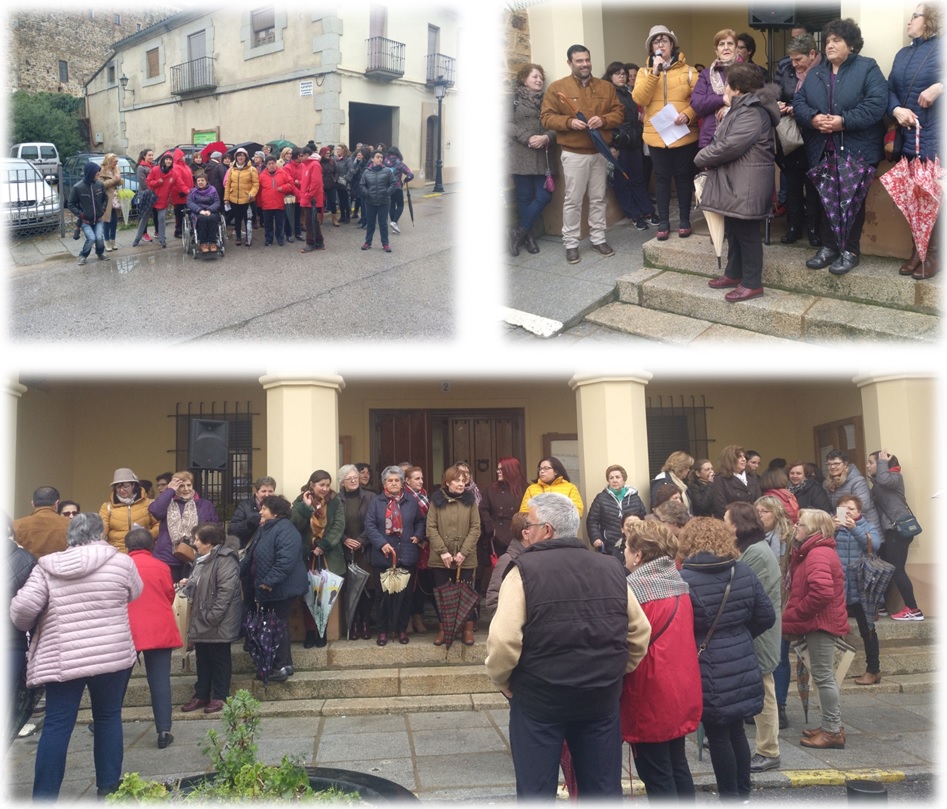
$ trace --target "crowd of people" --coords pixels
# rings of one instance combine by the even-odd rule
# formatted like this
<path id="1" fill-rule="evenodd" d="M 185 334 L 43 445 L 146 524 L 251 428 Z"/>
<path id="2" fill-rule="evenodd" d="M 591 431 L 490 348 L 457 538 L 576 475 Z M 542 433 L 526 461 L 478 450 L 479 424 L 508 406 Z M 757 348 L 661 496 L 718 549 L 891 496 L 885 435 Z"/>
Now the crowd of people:
<path id="1" fill-rule="evenodd" d="M 778 730 L 787 727 L 790 640 L 804 640 L 822 711 L 821 725 L 803 731 L 802 746 L 844 749 L 845 736 L 833 666 L 835 639 L 847 634 L 852 616 L 864 643 L 867 670 L 854 682 L 870 686 L 882 680 L 876 620 L 862 605 L 849 565 L 873 549 L 897 568 L 893 583 L 905 604 L 891 619 L 923 621 L 905 565 L 912 538 L 902 527 L 913 515 L 906 501 L 899 460 L 883 449 L 869 454 L 865 476 L 841 450 L 828 453 L 824 478 L 816 464 L 775 458 L 762 470 L 760 453 L 730 444 L 715 464 L 682 451 L 671 452 L 642 498 L 619 464 L 605 469 L 605 483 L 585 515 L 585 540 L 578 536 L 585 505 L 560 458 L 544 456 L 531 483 L 514 456 L 499 459 L 494 482 L 480 490 L 465 461 L 452 464 L 429 496 L 422 469 L 408 462 L 383 468 L 375 491 L 370 464 L 341 466 L 336 487 L 325 469 L 313 472 L 292 501 L 278 492 L 277 480 L 263 475 L 225 525 L 186 469 L 143 481 L 128 467 L 116 469 L 102 505 L 89 513 L 48 485 L 34 491 L 31 514 L 10 523 L 16 591 L 12 603 L 14 680 L 46 689 L 46 718 L 37 757 L 34 796 L 55 797 L 63 777 L 68 743 L 85 687 L 91 692 L 98 790 L 105 794 L 116 787 L 121 761 L 121 706 L 137 653 L 141 655 L 151 695 L 158 750 L 172 744 L 171 652 L 186 645 L 196 655 L 194 694 L 180 711 L 219 712 L 232 687 L 231 646 L 243 636 L 245 616 L 258 609 L 273 610 L 282 620 L 268 681 L 283 682 L 294 675 L 290 618 L 295 609 L 305 617 L 304 647 L 326 646 L 328 632 L 318 629 L 302 599 L 309 587 L 307 571 L 323 567 L 342 578 L 340 636 L 352 640 L 374 638 L 379 647 L 427 632 L 424 613 L 431 601 L 438 624 L 434 646 L 447 640 L 432 590 L 450 581 L 463 580 L 485 595 L 491 643 L 511 643 L 494 625 L 509 621 L 508 579 L 535 566 L 529 549 L 557 536 L 603 560 L 595 570 L 622 571 L 636 606 L 617 613 L 651 622 L 651 641 L 620 684 L 594 696 L 604 709 L 613 695 L 615 716 L 650 794 L 683 796 L 694 792 L 683 753 L 683 738 L 702 721 L 721 795 L 746 796 L 750 773 L 780 766 Z M 342 597 L 352 564 L 367 571 L 370 583 L 351 609 Z M 472 646 L 482 611 L 479 604 L 462 617 L 461 643 Z M 394 567 L 407 577 L 404 596 L 396 598 L 380 583 Z M 515 717 L 522 733 L 551 707 L 542 700 Z M 650 688 L 667 695 L 657 719 L 642 708 Z M 180 633 L 172 605 L 179 598 L 190 603 L 190 619 Z M 751 756 L 743 724 L 750 718 L 756 725 L 755 753 Z M 515 664 L 506 675 L 491 671 L 497 683 L 516 689 Z M 543 680 L 536 671 L 519 682 L 528 688 Z M 551 514 L 573 514 L 553 531 Z M 661 675 L 670 664 L 681 674 L 671 682 Z M 522 578 L 517 586 L 531 593 L 536 581 Z M 533 768 L 529 756 L 516 763 L 517 771 Z M 97 642 L 74 644 L 73 633 Z"/>
<path id="2" fill-rule="evenodd" d="M 327 214 L 333 228 L 354 222 L 366 232 L 362 250 L 370 249 L 377 226 L 384 251 L 391 252 L 389 230 L 400 234 L 399 222 L 404 209 L 405 184 L 415 178 L 397 146 L 356 144 L 354 152 L 343 144 L 318 147 L 311 142 L 302 148 L 286 146 L 277 153 L 269 143 L 252 155 L 244 148 L 189 155 L 178 148 L 161 153 L 156 160 L 154 149 L 142 149 L 137 164 L 139 224 L 132 247 L 157 240 L 162 248 L 167 248 L 166 219 L 174 212 L 173 238 L 181 238 L 187 220 L 202 258 L 212 258 L 224 249 L 224 240 L 232 237 L 234 246 L 251 246 L 254 231 L 263 230 L 263 246 L 301 243 L 303 253 L 326 249 L 322 226 Z M 86 238 L 77 262 L 84 266 L 94 246 L 98 259 L 107 260 L 109 251 L 117 250 L 115 236 L 120 205 L 116 195 L 123 182 L 115 154 L 107 154 L 100 165 L 92 162 L 85 165 L 82 181 L 73 185 L 67 205 L 77 218 L 77 228 Z M 153 222 L 154 237 L 147 231 Z"/>
<path id="3" fill-rule="evenodd" d="M 508 248 L 515 257 L 524 243 L 529 253 L 539 252 L 533 231 L 560 178 L 563 186 L 562 237 L 567 262 L 578 263 L 583 198 L 588 197 L 588 229 L 592 249 L 606 258 L 615 254 L 606 240 L 606 188 L 611 175 L 615 199 L 638 230 L 656 227 L 659 242 L 671 237 L 671 185 L 677 193 L 677 236 L 689 238 L 696 184 L 702 210 L 722 216 L 727 247 L 725 272 L 707 282 L 734 303 L 763 295 L 762 223 L 766 217 L 786 214 L 788 227 L 780 242 L 790 245 L 805 236 L 817 252 L 805 262 L 806 268 L 844 275 L 859 265 L 867 189 L 885 155 L 886 138 L 897 144 L 887 157 L 932 160 L 938 155 L 938 100 L 942 92 L 938 7 L 921 2 L 912 15 L 906 30 L 910 43 L 896 54 L 887 80 L 874 59 L 861 53 L 865 42 L 856 21 L 836 18 L 825 26 L 818 46 L 811 25 L 793 26 L 786 56 L 776 65 L 773 76 L 753 59 L 756 47 L 753 35 L 726 27 L 713 36 L 714 57 L 708 66 L 688 64 L 673 29 L 655 24 L 645 38 L 644 63 L 611 61 L 600 79 L 593 76 L 590 49 L 577 43 L 566 51 L 570 74 L 545 88 L 545 71 L 539 64 L 525 64 L 517 71 L 508 114 L 509 169 L 512 175 L 519 222 L 509 231 Z M 922 258 L 913 231 L 914 251 L 898 271 L 919 281 L 933 277 L 938 269 L 935 236 Z M 843 175 L 843 188 L 831 195 L 828 177 Z M 559 145 L 559 160 L 550 157 L 553 145 Z M 653 174 L 654 203 L 648 194 Z"/>

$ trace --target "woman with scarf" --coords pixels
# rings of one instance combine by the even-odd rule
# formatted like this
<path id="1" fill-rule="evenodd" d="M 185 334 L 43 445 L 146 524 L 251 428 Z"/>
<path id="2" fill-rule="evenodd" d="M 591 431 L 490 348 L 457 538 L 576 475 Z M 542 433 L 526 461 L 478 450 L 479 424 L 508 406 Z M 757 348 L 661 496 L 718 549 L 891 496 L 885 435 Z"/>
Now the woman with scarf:
<path id="1" fill-rule="evenodd" d="M 153 218 L 156 234 L 158 230 L 158 212 L 153 208 L 154 193 L 149 187 L 147 182 L 149 174 L 154 166 L 154 152 L 151 148 L 141 150 L 136 168 L 136 176 L 138 188 L 138 205 L 139 223 L 133 243 L 133 247 L 137 247 L 142 239 L 147 242 L 151 242 L 152 238 L 147 231 L 149 217 Z"/>
<path id="2" fill-rule="evenodd" d="M 595 497 L 589 509 L 586 524 L 586 531 L 593 548 L 603 553 L 614 555 L 620 561 L 624 558 L 622 552 L 624 520 L 631 515 L 636 515 L 642 519 L 646 516 L 646 510 L 636 489 L 626 485 L 627 473 L 621 465 L 611 465 L 605 470 L 607 487 Z"/>
<path id="3" fill-rule="evenodd" d="M 737 445 L 729 445 L 722 450 L 713 484 L 714 502 L 714 516 L 722 520 L 727 507 L 731 502 L 741 502 L 754 503 L 762 494 L 758 477 L 747 473 L 745 449 Z"/>
<path id="4" fill-rule="evenodd" d="M 907 555 L 913 536 L 902 535 L 898 528 L 898 521 L 913 516 L 911 510 L 906 501 L 904 483 L 898 458 L 884 450 L 871 453 L 867 462 L 866 469 L 872 482 L 871 497 L 877 514 L 881 519 L 884 530 L 884 542 L 881 546 L 881 557 L 895 566 L 893 580 L 905 604 L 904 609 L 890 616 L 894 620 L 924 621 L 924 615 L 918 608 L 911 580 L 905 570 Z M 874 546 L 877 550 L 879 538 Z"/>
<path id="5" fill-rule="evenodd" d="M 545 78 L 543 67 L 530 63 L 520 67 L 516 74 L 515 85 L 507 106 L 509 113 L 507 128 L 509 152 L 509 169 L 513 177 L 519 224 L 509 232 L 509 250 L 514 257 L 519 255 L 519 248 L 525 243 L 527 251 L 532 254 L 539 253 L 539 247 L 531 230 L 552 198 L 552 191 L 546 187 L 546 172 L 552 163 L 548 160 L 549 149 L 555 141 L 555 132 L 542 128 L 540 116 Z"/>
<path id="6" fill-rule="evenodd" d="M 805 148 L 799 147 L 786 154 L 778 136 L 776 161 L 786 179 L 786 205 L 788 228 L 780 241 L 786 245 L 798 241 L 805 231 L 811 246 L 817 247 L 821 246 L 819 233 L 822 208 L 818 193 L 807 172 L 811 168 Z M 782 74 L 778 106 L 781 116 L 793 116 L 793 100 L 811 70 L 821 64 L 822 57 L 811 34 L 806 33 L 793 39 L 787 50 L 791 66 Z"/>
<path id="7" fill-rule="evenodd" d="M 692 516 L 713 516 L 713 496 L 712 483 L 716 474 L 710 459 L 698 459 L 694 464 L 690 473 L 687 478 L 688 483 L 687 490 L 691 508 Z"/>
<path id="8" fill-rule="evenodd" d="M 939 7 L 931 3 L 919 3 L 909 20 L 906 34 L 912 42 L 896 53 L 888 80 L 887 115 L 898 124 L 903 141 L 901 155 L 910 160 L 920 158 L 932 160 L 938 156 L 942 105 L 937 102 L 944 90 L 939 33 Z M 912 236 L 912 255 L 899 269 L 900 275 L 910 275 L 916 280 L 929 279 L 937 273 L 938 265 L 935 237 L 937 230 L 935 224 L 925 259 L 921 260 Z M 920 126 L 920 153 L 917 153 L 916 130 Z"/>
<path id="9" fill-rule="evenodd" d="M 226 176 L 224 197 L 225 201 L 229 202 L 234 223 L 236 246 L 242 246 L 242 229 L 247 221 L 247 211 L 251 202 L 255 199 L 259 189 L 259 177 L 257 171 L 249 162 L 248 152 L 242 147 L 237 149 L 234 155 L 234 162 L 230 167 Z M 251 235 L 248 231 L 247 240 L 247 245 L 249 248 Z"/>
<path id="10" fill-rule="evenodd" d="M 347 565 L 353 563 L 370 573 L 371 569 L 368 550 L 368 541 L 364 534 L 366 516 L 374 494 L 361 487 L 359 473 L 354 464 L 346 464 L 339 468 L 338 475 L 340 486 L 338 497 L 342 506 L 344 524 L 342 544 Z M 369 626 L 373 600 L 371 594 L 371 579 L 361 595 L 354 616 L 345 615 L 346 624 L 351 624 L 349 640 L 367 639 L 371 637 Z"/>
<path id="11" fill-rule="evenodd" d="M 790 639 L 802 637 L 806 642 L 810 658 L 810 669 L 812 680 L 818 690 L 821 716 L 820 727 L 803 730 L 800 745 L 820 749 L 845 749 L 845 737 L 839 705 L 839 686 L 835 676 L 835 640 L 848 634 L 850 630 L 845 601 L 845 578 L 834 541 L 835 525 L 833 518 L 821 510 L 802 509 L 795 527 L 788 572 L 789 594 L 782 618 L 782 634 Z"/>
<path id="12" fill-rule="evenodd" d="M 771 496 L 780 500 L 790 522 L 795 522 L 800 507 L 795 496 L 789 489 L 790 483 L 784 470 L 777 468 L 772 468 L 765 471 L 759 478 L 762 496 Z"/>
<path id="13" fill-rule="evenodd" d="M 194 175 L 196 185 L 189 193 L 187 199 L 187 207 L 190 212 L 195 231 L 195 235 L 202 254 L 216 253 L 218 249 L 217 239 L 219 231 L 221 202 L 214 187 L 209 184 L 206 175 L 203 171 L 199 171 Z"/>
<path id="14" fill-rule="evenodd" d="M 638 776 L 644 784 L 649 802 L 664 799 L 694 802 L 695 790 L 685 751 L 685 737 L 699 726 L 702 709 L 702 689 L 700 668 L 694 644 L 694 613 L 688 586 L 674 564 L 679 542 L 668 528 L 660 522 L 627 520 L 620 547 L 628 573 L 627 581 L 653 628 L 647 653 L 632 673 L 625 674 L 620 702 L 622 739 L 630 745 Z"/>
<path id="15" fill-rule="evenodd" d="M 755 573 L 774 609 L 776 619 L 772 626 L 754 638 L 753 642 L 762 675 L 764 698 L 762 710 L 753 717 L 756 727 L 755 752 L 750 761 L 751 772 L 760 772 L 780 767 L 779 726 L 779 715 L 775 689 L 774 673 L 780 661 L 781 647 L 782 578 L 778 559 L 767 542 L 767 533 L 755 506 L 748 503 L 737 502 L 730 505 L 724 516 L 724 523 L 732 535 L 741 560 Z"/>
<path id="16" fill-rule="evenodd" d="M 407 628 L 411 613 L 411 601 L 406 595 L 388 594 L 383 591 L 380 581 L 381 574 L 393 566 L 410 571 L 410 579 L 405 589 L 409 594 L 412 590 L 420 548 L 425 536 L 425 523 L 415 497 L 404 490 L 404 474 L 399 466 L 388 466 L 382 473 L 383 492 L 374 497 L 369 506 L 365 521 L 365 533 L 371 545 L 371 561 L 376 588 L 375 615 L 379 633 L 376 640 L 378 646 L 387 645 L 389 633 L 398 635 L 399 644 L 409 643 Z"/>
<path id="17" fill-rule="evenodd" d="M 657 490 L 663 485 L 672 485 L 681 492 L 681 499 L 685 506 L 690 509 L 689 495 L 686 482 L 694 463 L 694 458 L 684 451 L 674 451 L 668 457 L 662 466 L 661 470 L 652 480 L 650 484 L 649 501 L 653 511 Z"/>
<path id="18" fill-rule="evenodd" d="M 577 487 L 571 482 L 562 461 L 552 455 L 540 460 L 537 470 L 537 479 L 527 487 L 519 508 L 520 512 L 528 512 L 528 501 L 536 495 L 549 492 L 564 494 L 572 500 L 581 516 L 584 510 L 584 505 Z"/>
<path id="19" fill-rule="evenodd" d="M 160 523 L 154 553 L 155 557 L 169 565 L 174 583 L 185 576 L 185 564 L 173 554 L 179 543 L 189 544 L 193 529 L 200 523 L 219 523 L 216 509 L 210 500 L 202 499 L 194 489 L 192 473 L 186 471 L 179 471 L 174 474 L 166 489 L 150 504 L 149 511 Z"/>
<path id="20" fill-rule="evenodd" d="M 615 171 L 613 177 L 615 196 L 627 218 L 633 222 L 637 230 L 646 230 L 654 211 L 645 183 L 641 134 L 643 127 L 638 106 L 633 99 L 627 85 L 627 73 L 624 63 L 615 61 L 609 64 L 602 78 L 607 81 L 611 81 L 624 108 L 624 121 L 615 132 L 610 149 L 628 178 L 620 171 Z"/>
<path id="21" fill-rule="evenodd" d="M 476 550 L 481 528 L 479 511 L 474 493 L 466 487 L 467 476 L 463 470 L 456 465 L 445 470 L 442 480 L 442 487 L 433 493 L 427 517 L 426 533 L 430 546 L 428 565 L 433 572 L 434 583 L 436 588 L 456 579 L 456 571 L 460 569 L 460 580 L 472 585 L 477 564 Z M 475 644 L 474 623 L 476 618 L 476 607 L 465 618 L 462 642 L 467 646 Z M 439 632 L 433 642 L 437 647 L 445 644 L 445 624 L 439 615 Z"/>
<path id="22" fill-rule="evenodd" d="M 745 562 L 741 561 L 731 533 L 719 519 L 697 516 L 680 531 L 678 557 L 681 562 L 681 576 L 688 585 L 694 613 L 694 642 L 698 652 L 703 689 L 702 719 L 708 742 L 720 800 L 748 800 L 751 787 L 751 757 L 744 724 L 745 717 L 759 714 L 764 705 L 764 691 L 760 666 L 752 640 L 771 627 L 776 619 L 773 605 L 756 575 Z"/>
<path id="23" fill-rule="evenodd" d="M 158 521 L 148 510 L 152 502 L 144 493 L 137 477 L 131 469 L 121 468 L 115 470 L 109 499 L 100 508 L 99 514 L 105 528 L 106 538 L 119 552 L 126 552 L 124 537 L 135 525 L 147 529 L 153 538 L 157 538 L 159 528 Z"/>
<path id="24" fill-rule="evenodd" d="M 178 184 L 177 177 L 173 170 L 174 160 L 171 152 L 165 152 L 161 157 L 158 164 L 151 169 L 147 179 L 147 184 L 156 197 L 152 207 L 155 212 L 156 220 L 156 234 L 162 248 L 167 248 L 166 233 L 166 212 L 171 203 L 172 190 L 176 188 Z"/>
<path id="25" fill-rule="evenodd" d="M 681 239 L 691 235 L 690 213 L 693 196 L 693 162 L 698 150 L 697 114 L 689 102 L 698 77 L 686 61 L 678 46 L 675 33 L 663 25 L 655 25 L 650 31 L 646 39 L 647 60 L 644 68 L 638 70 L 631 98 L 644 109 L 644 141 L 648 145 L 655 174 L 658 224 L 657 240 L 668 240 L 670 233 L 670 215 L 671 181 L 675 183 L 679 210 L 678 234 Z M 652 118 L 669 104 L 673 105 L 678 113 L 674 120 L 675 125 L 687 128 L 686 133 L 668 145 L 652 124 Z"/>
<path id="26" fill-rule="evenodd" d="M 107 153 L 103 158 L 98 180 L 103 184 L 106 191 L 108 202 L 108 209 L 105 216 L 104 238 L 106 251 L 113 251 L 118 249 L 115 242 L 119 212 L 121 207 L 117 196 L 118 190 L 123 184 L 122 174 L 118 164 L 118 156 L 113 153 Z"/>
<path id="27" fill-rule="evenodd" d="M 344 577 L 346 566 L 342 543 L 345 527 L 344 512 L 339 499 L 331 488 L 331 475 L 323 470 L 316 470 L 311 475 L 306 485 L 302 487 L 300 495 L 293 501 L 291 518 L 302 538 L 302 559 L 310 570 L 318 570 L 322 565 L 332 573 Z M 326 634 L 320 634 L 310 611 L 305 607 L 303 614 L 306 631 L 304 648 L 323 647 L 327 644 Z"/>
<path id="28" fill-rule="evenodd" d="M 818 468 L 813 464 L 798 460 L 789 463 L 786 468 L 789 481 L 789 490 L 795 497 L 799 508 L 815 508 L 823 510 L 830 514 L 835 513 L 832 503 L 821 482 L 818 477 Z"/>
<path id="29" fill-rule="evenodd" d="M 428 563 L 429 545 L 426 536 L 419 547 L 419 558 L 413 591 L 411 625 L 416 634 L 426 634 L 427 630 L 423 619 L 425 603 L 429 598 L 433 601 L 433 578 Z M 425 519 L 431 503 L 424 487 L 423 470 L 416 466 L 408 466 L 404 471 L 406 491 L 416 499 L 421 516 Z"/>
<path id="30" fill-rule="evenodd" d="M 727 112 L 729 107 L 729 100 L 726 96 L 727 74 L 730 67 L 737 63 L 736 48 L 736 32 L 729 28 L 718 31 L 714 36 L 714 44 L 716 56 L 710 66 L 701 71 L 691 97 L 691 106 L 699 117 L 699 148 L 703 148 L 710 144 L 719 122 Z"/>

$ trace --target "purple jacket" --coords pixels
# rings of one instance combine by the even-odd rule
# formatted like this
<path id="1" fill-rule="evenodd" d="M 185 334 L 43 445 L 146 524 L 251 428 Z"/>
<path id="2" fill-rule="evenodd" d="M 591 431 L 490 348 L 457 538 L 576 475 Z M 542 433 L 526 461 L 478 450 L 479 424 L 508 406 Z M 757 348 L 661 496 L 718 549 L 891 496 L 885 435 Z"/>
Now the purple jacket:
<path id="1" fill-rule="evenodd" d="M 721 76 L 725 85 L 726 80 L 723 68 L 719 67 L 709 67 L 702 71 L 692 92 L 690 102 L 692 107 L 699 117 L 699 147 L 703 148 L 711 142 L 717 126 L 716 111 L 722 107 L 724 102 L 723 95 L 715 92 L 712 87 L 710 79 L 710 70 L 716 70 Z"/>
<path id="2" fill-rule="evenodd" d="M 174 500 L 175 492 L 169 488 L 156 497 L 149 507 L 150 513 L 161 522 L 154 550 L 154 556 L 172 567 L 179 567 L 182 563 L 172 554 L 172 545 L 168 530 L 167 515 L 169 508 L 175 507 L 182 513 L 184 506 L 182 501 Z M 195 493 L 194 498 L 197 510 L 198 522 L 220 522 L 214 506 L 210 500 L 202 499 Z"/>

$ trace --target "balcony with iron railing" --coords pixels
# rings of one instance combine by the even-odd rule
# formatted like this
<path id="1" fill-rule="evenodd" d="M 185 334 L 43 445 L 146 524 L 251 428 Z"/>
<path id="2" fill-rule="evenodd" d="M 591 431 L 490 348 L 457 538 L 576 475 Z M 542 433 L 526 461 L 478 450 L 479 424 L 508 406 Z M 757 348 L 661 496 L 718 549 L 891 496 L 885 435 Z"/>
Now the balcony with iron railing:
<path id="1" fill-rule="evenodd" d="M 366 77 L 389 81 L 403 76 L 405 63 L 405 44 L 382 37 L 372 37 L 366 40 L 367 48 L 368 65 L 365 72 Z"/>
<path id="2" fill-rule="evenodd" d="M 171 67 L 172 89 L 172 95 L 186 95 L 213 90 L 217 86 L 215 76 L 213 57 L 203 57 Z"/>
<path id="3" fill-rule="evenodd" d="M 434 86 L 438 79 L 442 79 L 448 88 L 455 84 L 455 73 L 456 59 L 439 53 L 432 53 L 427 55 L 426 60 L 426 86 Z"/>

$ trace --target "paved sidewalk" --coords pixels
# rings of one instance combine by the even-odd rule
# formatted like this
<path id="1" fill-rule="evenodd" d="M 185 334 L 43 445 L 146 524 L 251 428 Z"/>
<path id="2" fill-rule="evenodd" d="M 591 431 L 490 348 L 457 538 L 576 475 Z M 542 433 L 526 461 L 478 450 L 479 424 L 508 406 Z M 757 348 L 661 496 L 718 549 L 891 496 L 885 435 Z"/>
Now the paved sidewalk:
<path id="1" fill-rule="evenodd" d="M 503 804 L 515 801 L 515 782 L 508 741 L 508 710 L 500 707 L 469 711 L 423 712 L 383 715 L 300 718 L 263 716 L 258 741 L 260 757 L 274 764 L 285 754 L 300 756 L 305 765 L 334 767 L 371 773 L 400 783 L 426 802 L 485 802 Z M 794 692 L 790 694 L 788 710 L 792 727 L 780 733 L 782 768 L 753 776 L 754 788 L 778 788 L 844 784 L 850 777 L 882 781 L 933 780 L 939 773 L 939 735 L 936 728 L 937 699 L 935 693 L 874 693 L 843 694 L 842 708 L 847 737 L 846 750 L 811 751 L 797 744 L 804 723 L 801 705 Z M 159 752 L 152 723 L 144 721 L 126 722 L 124 770 L 157 779 L 206 771 L 209 760 L 199 751 L 208 729 L 221 726 L 218 718 L 179 722 L 177 713 L 172 746 Z M 91 733 L 81 723 L 73 733 L 62 792 L 63 803 L 95 797 Z M 6 756 L 8 800 L 29 801 L 38 735 L 16 739 Z M 707 750 L 700 759 L 694 734 L 688 740 L 687 753 L 698 788 L 708 794 L 715 784 Z M 625 794 L 629 793 L 627 745 L 624 752 Z M 636 797 L 644 794 L 638 779 L 631 784 Z M 817 722 L 817 713 L 810 711 L 809 724 Z M 753 726 L 746 726 L 752 749 Z"/>

